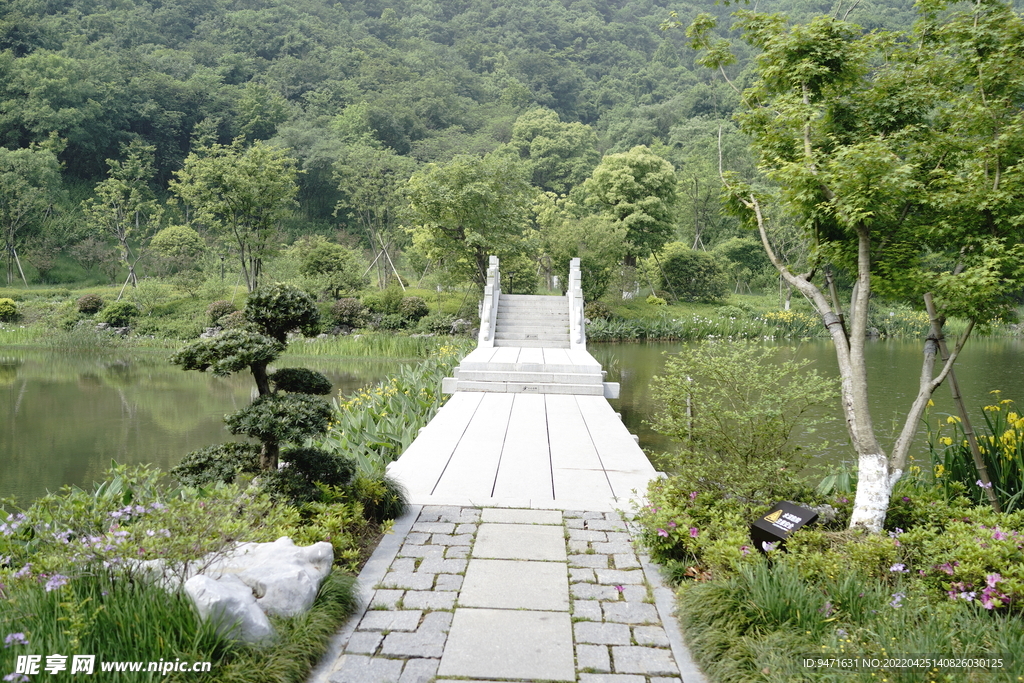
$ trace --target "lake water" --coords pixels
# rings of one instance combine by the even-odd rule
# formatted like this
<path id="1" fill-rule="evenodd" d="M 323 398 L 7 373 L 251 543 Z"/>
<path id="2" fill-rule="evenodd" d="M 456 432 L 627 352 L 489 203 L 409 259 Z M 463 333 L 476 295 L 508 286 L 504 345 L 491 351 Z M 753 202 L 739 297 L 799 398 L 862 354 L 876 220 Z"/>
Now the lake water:
<path id="1" fill-rule="evenodd" d="M 10 349 L 0 351 L 0 497 L 16 496 L 22 503 L 67 484 L 86 486 L 98 480 L 113 459 L 122 463 L 149 463 L 168 469 L 189 451 L 230 439 L 221 418 L 249 403 L 254 386 L 247 372 L 220 379 L 207 373 L 185 372 L 167 362 L 167 352 L 62 352 Z M 651 344 L 595 344 L 589 349 L 608 372 L 608 381 L 621 382 L 621 398 L 611 401 L 631 431 L 640 435 L 642 447 L 655 451 L 671 450 L 672 443 L 643 424 L 655 408 L 648 393 L 651 377 L 662 371 L 666 353 L 678 353 L 687 347 L 677 343 Z M 920 342 L 880 341 L 868 343 L 869 377 L 875 426 L 887 446 L 916 389 L 921 357 Z M 957 365 L 960 382 L 972 414 L 980 421 L 981 406 L 992 401 L 991 390 L 1003 390 L 1001 397 L 1024 401 L 1024 341 L 1005 338 L 971 340 Z M 398 368 L 398 361 L 330 360 L 318 359 L 284 359 L 277 366 L 304 365 L 324 372 L 342 394 L 378 380 Z M 818 435 L 831 443 L 825 456 L 831 463 L 853 458 L 841 418 L 819 427 Z M 837 376 L 835 357 L 829 341 L 817 340 L 796 345 L 797 356 L 812 359 L 820 373 Z M 936 392 L 934 414 L 953 412 L 947 386 Z M 921 437 L 917 453 L 925 453 Z M 840 418 L 838 405 L 830 416 Z"/>
<path id="2" fill-rule="evenodd" d="M 607 381 L 618 381 L 621 386 L 620 399 L 610 401 L 620 413 L 630 431 L 640 436 L 641 445 L 653 451 L 673 450 L 674 444 L 670 439 L 653 431 L 644 423 L 656 408 L 648 391 L 651 378 L 663 371 L 666 355 L 685 351 L 687 344 L 673 343 L 593 345 L 589 350 L 608 372 Z M 868 342 L 865 350 L 868 366 L 868 380 L 874 426 L 883 446 L 888 448 L 895 439 L 917 389 L 922 359 L 921 341 L 874 340 Z M 979 337 L 969 341 L 954 368 L 973 423 L 982 424 L 982 406 L 995 402 L 991 390 L 1001 390 L 999 397 L 1011 399 L 1024 406 L 1024 340 L 1013 338 L 993 338 Z M 830 442 L 821 458 L 832 464 L 855 459 L 837 402 L 833 409 L 821 412 L 828 421 L 817 426 L 817 437 Z M 838 369 L 833 346 L 829 340 L 811 340 L 792 345 L 796 358 L 809 358 L 820 374 L 838 378 Z M 956 414 L 947 382 L 933 394 L 935 406 L 930 412 L 934 416 Z M 928 453 L 923 424 L 912 452 L 923 457 Z"/>
<path id="3" fill-rule="evenodd" d="M 38 350 L 0 349 L 0 498 L 14 496 L 23 503 L 68 484 L 86 486 L 100 479 L 111 463 L 149 463 L 169 469 L 191 450 L 233 439 L 222 422 L 224 416 L 248 404 L 255 386 L 249 372 L 218 378 L 209 373 L 186 372 L 167 362 L 168 352 L 62 352 Z M 274 367 L 303 366 L 321 371 L 332 381 L 336 392 L 349 393 L 361 386 L 379 380 L 398 367 L 397 361 L 294 359 L 285 356 Z"/>

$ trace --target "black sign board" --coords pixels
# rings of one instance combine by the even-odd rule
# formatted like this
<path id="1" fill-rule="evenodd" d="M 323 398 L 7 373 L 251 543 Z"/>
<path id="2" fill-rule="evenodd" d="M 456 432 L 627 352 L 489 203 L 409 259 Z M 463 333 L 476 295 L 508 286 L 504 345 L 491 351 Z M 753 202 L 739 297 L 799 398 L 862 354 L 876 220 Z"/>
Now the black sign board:
<path id="1" fill-rule="evenodd" d="M 787 502 L 779 502 L 774 505 L 769 512 L 751 524 L 751 538 L 758 550 L 765 551 L 769 548 L 764 544 L 774 544 L 769 547 L 776 547 L 787 539 L 794 531 L 817 520 L 818 514 L 812 510 Z"/>

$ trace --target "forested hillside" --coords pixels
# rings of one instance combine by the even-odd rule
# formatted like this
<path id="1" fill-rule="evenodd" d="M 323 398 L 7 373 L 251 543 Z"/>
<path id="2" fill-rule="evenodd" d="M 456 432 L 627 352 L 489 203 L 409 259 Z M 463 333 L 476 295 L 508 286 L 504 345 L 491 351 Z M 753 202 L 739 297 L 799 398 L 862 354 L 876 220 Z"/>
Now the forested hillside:
<path id="1" fill-rule="evenodd" d="M 495 2 L 491 0 L 276 0 L 8 0 L 0 14 L 0 169 L 8 195 L 21 183 L 38 191 L 4 199 L 5 246 L 25 256 L 30 281 L 67 281 L 95 271 L 119 244 L 123 279 L 129 251 L 167 225 L 190 223 L 203 230 L 187 200 L 174 202 L 168 186 L 191 152 L 218 143 L 268 141 L 296 161 L 298 190 L 293 208 L 280 217 L 283 243 L 310 232 L 351 235 L 350 245 L 368 247 L 405 220 L 404 182 L 424 164 L 503 149 L 515 151 L 533 187 L 566 194 L 588 177 L 602 156 L 646 145 L 674 165 L 679 183 L 672 235 L 710 245 L 730 236 L 730 223 L 720 215 L 717 197 L 718 129 L 726 127 L 725 164 L 734 169 L 750 168 L 747 153 L 730 120 L 737 96 L 717 72 L 699 66 L 682 30 L 660 30 L 673 11 L 684 25 L 700 11 L 724 16 L 736 8 L 689 1 L 613 0 Z M 912 0 L 869 0 L 837 6 L 832 0 L 778 0 L 771 7 L 799 19 L 823 12 L 847 13 L 864 27 L 908 27 L 913 19 Z M 136 194 L 134 230 L 112 227 L 95 208 L 109 203 L 115 180 Z M 728 75 L 742 84 L 750 49 L 740 45 L 741 58 Z M 88 205 L 100 182 L 107 182 L 108 197 Z M 64 266 L 69 255 L 83 268 L 73 271 Z"/>

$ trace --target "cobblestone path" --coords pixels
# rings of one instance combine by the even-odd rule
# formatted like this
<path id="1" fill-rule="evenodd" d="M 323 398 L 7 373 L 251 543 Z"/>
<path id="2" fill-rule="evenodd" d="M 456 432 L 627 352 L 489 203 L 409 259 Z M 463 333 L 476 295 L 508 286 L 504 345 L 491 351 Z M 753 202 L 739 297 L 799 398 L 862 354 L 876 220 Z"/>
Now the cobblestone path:
<path id="1" fill-rule="evenodd" d="M 310 678 L 310 683 L 412 683 L 486 681 L 562 681 L 576 683 L 702 683 L 704 679 L 691 660 L 672 616 L 672 592 L 662 584 L 655 568 L 635 552 L 628 528 L 617 513 L 445 506 L 412 506 L 410 513 L 396 522 L 394 534 L 386 536 L 359 577 L 363 608 L 334 639 L 331 650 Z"/>

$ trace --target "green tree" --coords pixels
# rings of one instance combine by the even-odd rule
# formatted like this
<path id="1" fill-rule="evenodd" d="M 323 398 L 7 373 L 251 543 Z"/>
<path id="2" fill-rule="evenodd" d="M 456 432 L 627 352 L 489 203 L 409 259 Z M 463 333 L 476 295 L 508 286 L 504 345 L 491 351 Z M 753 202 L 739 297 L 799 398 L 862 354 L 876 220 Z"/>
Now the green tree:
<path id="1" fill-rule="evenodd" d="M 224 418 L 230 432 L 258 440 L 261 445 L 259 449 L 260 469 L 276 473 L 282 444 L 302 445 L 306 439 L 326 433 L 332 411 L 330 405 L 319 396 L 330 394 L 331 384 L 321 373 L 301 368 L 290 368 L 268 373 L 268 366 L 286 350 L 288 333 L 294 330 L 310 335 L 318 332 L 319 318 L 315 303 L 308 295 L 293 287 L 281 284 L 262 288 L 249 294 L 244 311 L 248 328 L 227 330 L 214 337 L 193 342 L 171 356 L 171 362 L 186 370 L 211 371 L 219 377 L 248 369 L 253 376 L 259 394 L 252 404 Z M 204 468 L 212 472 L 222 471 L 225 457 L 234 463 L 238 457 L 240 444 L 230 444 L 223 448 L 201 451 L 186 458 L 186 468 L 196 477 Z"/>
<path id="2" fill-rule="evenodd" d="M 7 285 L 14 283 L 16 267 L 27 287 L 27 282 L 19 262 L 17 250 L 26 232 L 34 226 L 51 207 L 62 187 L 59 162 L 53 151 L 39 146 L 34 146 L 26 149 L 10 150 L 0 146 L 0 228 L 2 232 L 4 253 L 7 266 Z"/>
<path id="3" fill-rule="evenodd" d="M 563 289 L 567 287 L 571 258 L 580 258 L 581 284 L 585 301 L 596 301 L 605 293 L 615 276 L 617 267 L 625 253 L 625 227 L 607 218 L 598 216 L 576 216 L 571 200 L 564 198 L 560 199 L 552 193 L 544 193 L 537 202 L 537 213 L 540 226 L 544 251 L 550 257 L 552 272 L 559 276 Z"/>
<path id="4" fill-rule="evenodd" d="M 643 146 L 637 146 L 624 153 L 606 155 L 583 185 L 586 203 L 626 228 L 627 254 L 630 258 L 643 257 L 657 251 L 672 238 L 674 231 L 674 208 L 677 201 L 677 179 L 672 165 Z"/>
<path id="5" fill-rule="evenodd" d="M 248 148 L 240 137 L 230 145 L 215 144 L 187 156 L 184 167 L 170 183 L 171 190 L 195 212 L 194 218 L 234 242 L 249 292 L 255 291 L 260 286 L 264 259 L 275 252 L 277 228 L 294 204 L 294 198 L 298 190 L 295 162 L 283 150 L 258 141 Z"/>
<path id="6" fill-rule="evenodd" d="M 189 226 L 181 225 L 172 225 L 161 230 L 150 240 L 150 247 L 161 262 L 162 270 L 169 273 L 195 268 L 199 261 L 206 252 L 206 245 L 199 233 Z"/>
<path id="7" fill-rule="evenodd" d="M 124 160 L 108 159 L 108 177 L 95 186 L 95 197 L 82 202 L 83 210 L 92 229 L 98 234 L 117 239 L 121 260 L 128 269 L 128 282 L 134 287 L 138 284 L 135 268 L 139 258 L 132 246 L 131 240 L 142 236 L 150 226 L 158 223 L 161 215 L 160 207 L 149 185 L 154 172 L 153 161 L 154 148 L 136 139 L 123 148 Z"/>
<path id="8" fill-rule="evenodd" d="M 802 25 L 788 25 L 784 16 L 737 12 L 746 39 L 761 51 L 755 83 L 743 95 L 742 129 L 751 137 L 765 175 L 780 187 L 775 196 L 726 176 L 735 209 L 758 230 L 767 254 L 784 279 L 814 304 L 834 341 L 842 384 L 842 404 L 852 443 L 859 457 L 859 480 L 851 526 L 881 530 L 893 487 L 906 470 L 908 450 L 930 396 L 947 376 L 974 324 L 1005 315 L 1011 294 L 1024 282 L 1024 253 L 1019 216 L 1024 212 L 1024 184 L 1018 181 L 1024 162 L 1024 129 L 1019 124 L 1024 81 L 1019 52 L 1024 33 L 1024 21 L 1011 7 L 996 0 L 981 0 L 965 11 L 950 12 L 949 2 L 930 0 L 918 5 L 923 14 L 911 36 L 863 32 L 857 27 L 829 17 L 817 17 Z M 920 380 L 900 435 L 887 455 L 873 428 L 864 357 L 869 297 L 875 292 L 914 303 L 935 300 L 932 330 L 925 342 Z M 765 206 L 776 201 L 802 228 L 806 251 L 812 258 L 808 272 L 796 271 L 773 249 Z M 731 56 L 708 36 L 714 21 L 701 16 L 687 31 L 696 47 L 708 49 L 702 62 L 711 67 L 724 65 Z M 814 282 L 832 264 L 857 277 L 848 309 L 844 310 L 830 281 Z M 947 357 L 941 325 L 949 314 L 968 318 L 967 330 Z"/>
<path id="9" fill-rule="evenodd" d="M 429 258 L 460 276 L 473 281 L 482 288 L 485 284 L 488 259 L 491 254 L 511 260 L 531 250 L 529 235 L 531 207 L 534 191 L 526 179 L 522 164 L 501 154 L 492 154 L 481 157 L 458 155 L 446 164 L 431 164 L 412 175 L 408 184 L 410 208 L 414 224 L 413 231 L 414 242 Z"/>
<path id="10" fill-rule="evenodd" d="M 343 246 L 329 242 L 321 236 L 313 236 L 300 239 L 291 249 L 300 260 L 299 272 L 308 278 L 316 289 L 325 292 L 335 298 L 348 294 L 358 293 L 368 283 L 363 274 L 366 268 L 355 252 Z"/>
<path id="11" fill-rule="evenodd" d="M 509 147 L 525 160 L 531 173 L 531 182 L 540 189 L 561 194 L 567 194 L 586 179 L 600 160 L 596 133 L 589 126 L 579 123 L 562 123 L 557 113 L 549 109 L 537 108 L 525 112 L 518 117 L 513 127 Z"/>
<path id="12" fill-rule="evenodd" d="M 681 243 L 670 243 L 666 248 L 660 262 L 660 287 L 683 301 L 713 303 L 720 302 L 728 295 L 727 280 L 717 259 L 710 253 L 692 249 Z"/>

